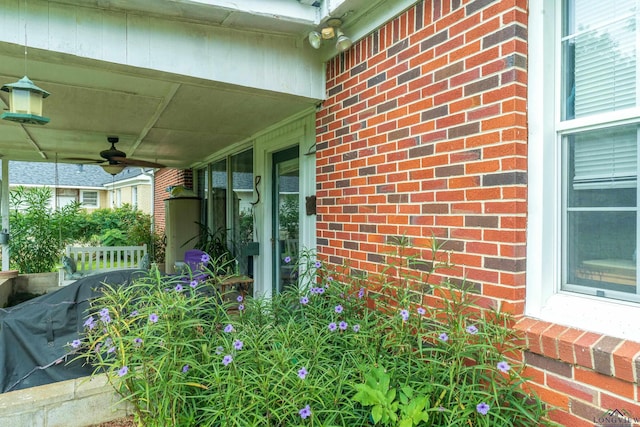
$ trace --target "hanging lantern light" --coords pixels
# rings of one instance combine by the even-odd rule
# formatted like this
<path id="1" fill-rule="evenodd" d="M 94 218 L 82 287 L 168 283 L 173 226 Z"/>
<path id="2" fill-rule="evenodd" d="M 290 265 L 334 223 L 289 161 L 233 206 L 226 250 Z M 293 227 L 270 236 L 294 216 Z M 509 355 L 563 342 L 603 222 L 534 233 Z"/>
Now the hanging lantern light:
<path id="1" fill-rule="evenodd" d="M 4 85 L 0 89 L 10 94 L 9 103 L 10 111 L 3 113 L 0 117 L 2 119 L 28 124 L 38 124 L 43 125 L 49 122 L 49 118 L 42 116 L 42 100 L 50 95 L 48 92 L 37 86 L 26 76 L 16 82 Z"/>

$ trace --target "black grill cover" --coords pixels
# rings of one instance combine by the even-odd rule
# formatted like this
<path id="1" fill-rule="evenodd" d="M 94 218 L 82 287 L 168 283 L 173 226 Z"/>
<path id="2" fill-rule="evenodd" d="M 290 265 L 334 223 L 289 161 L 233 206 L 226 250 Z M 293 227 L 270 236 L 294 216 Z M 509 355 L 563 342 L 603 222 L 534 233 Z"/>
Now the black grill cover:
<path id="1" fill-rule="evenodd" d="M 127 285 L 133 278 L 146 274 L 139 270 L 121 270 L 84 277 L 56 291 L 29 300 L 15 306 L 0 310 L 0 392 L 12 391 L 90 375 L 94 369 L 90 366 L 84 365 L 81 360 L 69 363 L 74 356 L 70 344 L 73 340 L 80 338 L 90 301 L 99 295 L 99 288 L 102 283 L 113 285 Z"/>

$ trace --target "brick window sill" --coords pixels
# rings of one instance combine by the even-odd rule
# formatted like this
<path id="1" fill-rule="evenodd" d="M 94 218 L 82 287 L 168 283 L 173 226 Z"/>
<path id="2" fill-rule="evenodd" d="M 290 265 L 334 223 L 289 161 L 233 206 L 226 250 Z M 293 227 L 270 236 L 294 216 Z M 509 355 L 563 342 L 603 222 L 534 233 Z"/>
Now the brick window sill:
<path id="1" fill-rule="evenodd" d="M 638 384 L 638 374 L 640 370 L 640 343 L 564 326 L 528 317 L 524 317 L 516 323 L 515 329 L 523 334 L 528 352 L 558 361 L 590 370 L 634 384 Z"/>

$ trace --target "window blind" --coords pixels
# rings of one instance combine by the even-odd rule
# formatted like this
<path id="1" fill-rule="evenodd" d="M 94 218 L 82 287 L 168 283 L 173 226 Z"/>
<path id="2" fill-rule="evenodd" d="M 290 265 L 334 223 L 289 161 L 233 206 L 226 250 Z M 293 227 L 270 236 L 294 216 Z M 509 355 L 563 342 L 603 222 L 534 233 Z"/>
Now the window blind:
<path id="1" fill-rule="evenodd" d="M 567 82 L 570 86 L 566 92 L 570 98 L 570 110 L 576 112 L 567 118 L 575 118 L 632 107 L 636 105 L 636 36 L 638 0 L 575 0 L 569 2 L 568 7 L 575 15 L 569 14 L 565 17 L 564 62 L 563 69 L 575 73 Z"/>
<path id="2" fill-rule="evenodd" d="M 604 130 L 574 135 L 574 174 L 573 185 L 574 189 L 629 188 L 635 188 L 637 178 L 637 128 L 633 126 L 628 126 L 612 130 Z"/>

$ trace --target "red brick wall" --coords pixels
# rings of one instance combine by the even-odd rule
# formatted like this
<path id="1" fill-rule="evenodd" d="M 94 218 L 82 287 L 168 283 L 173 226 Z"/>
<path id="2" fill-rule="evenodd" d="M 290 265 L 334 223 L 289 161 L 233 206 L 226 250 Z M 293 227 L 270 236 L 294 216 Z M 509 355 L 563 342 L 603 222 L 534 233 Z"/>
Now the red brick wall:
<path id="1" fill-rule="evenodd" d="M 433 234 L 444 242 L 456 267 L 443 273 L 456 284 L 468 279 L 482 294 L 484 305 L 497 305 L 521 318 L 524 312 L 527 194 L 527 0 L 435 0 L 421 2 L 327 63 L 327 99 L 316 116 L 318 205 L 317 232 L 319 257 L 338 266 L 346 263 L 352 271 L 379 272 L 384 268 L 384 253 L 394 250 L 390 243 L 398 236 L 409 236 L 412 246 L 427 246 Z M 546 401 L 559 407 L 552 418 L 566 426 L 593 426 L 593 418 L 606 409 L 623 408 L 640 418 L 637 384 L 640 344 L 603 336 L 522 317 L 519 324 L 529 348 L 524 353 L 532 379 L 529 383 Z M 422 256 L 430 260 L 430 251 L 424 248 Z"/>
<path id="2" fill-rule="evenodd" d="M 451 261 L 460 267 L 446 273 L 457 280 L 467 279 L 475 284 L 489 300 L 504 300 L 504 308 L 522 314 L 524 303 L 526 199 L 526 1 L 497 1 L 477 0 L 472 2 L 438 1 L 421 3 L 360 42 L 327 64 L 328 98 L 317 117 L 317 175 L 319 204 L 318 233 L 320 253 L 337 265 L 348 259 L 353 269 L 379 271 L 383 267 L 379 254 L 389 251 L 389 236 L 407 235 L 417 247 L 426 244 L 432 233 L 447 242 L 445 249 L 453 250 Z"/>
<path id="3" fill-rule="evenodd" d="M 170 194 L 167 190 L 171 187 L 181 185 L 188 189 L 193 189 L 193 171 L 189 169 L 183 170 L 166 168 L 159 171 L 155 174 L 154 211 L 155 226 L 158 231 L 164 230 L 165 226 L 165 217 L 164 200 L 170 197 Z"/>

